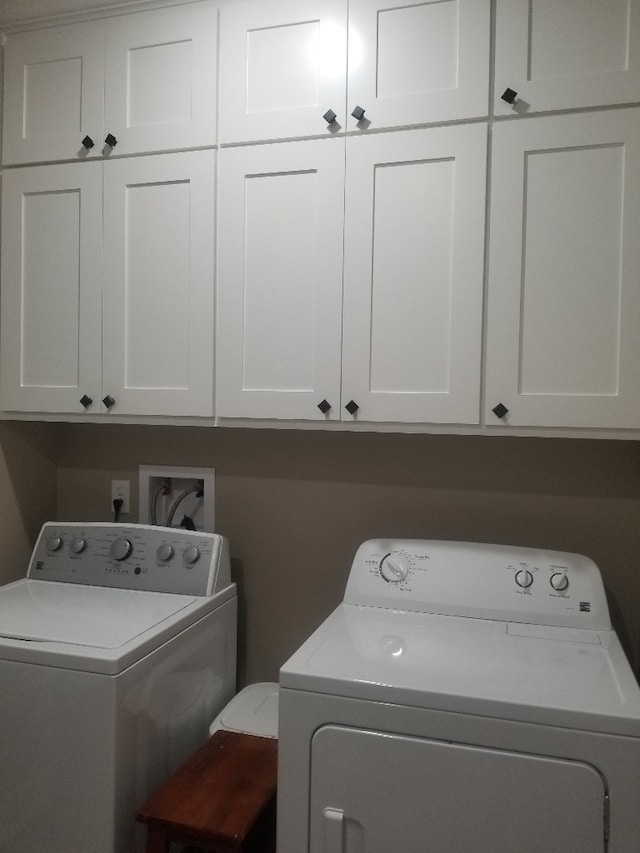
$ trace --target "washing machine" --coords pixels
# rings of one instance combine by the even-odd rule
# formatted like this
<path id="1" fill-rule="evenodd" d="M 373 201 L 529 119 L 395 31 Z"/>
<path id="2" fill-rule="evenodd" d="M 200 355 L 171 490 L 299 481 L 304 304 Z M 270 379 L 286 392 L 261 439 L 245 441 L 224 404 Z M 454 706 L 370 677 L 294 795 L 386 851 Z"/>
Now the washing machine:
<path id="1" fill-rule="evenodd" d="M 220 535 L 138 525 L 46 523 L 39 535 L 25 578 L 0 587 L 0 853 L 129 853 L 144 849 L 144 830 L 135 823 L 135 810 L 208 735 L 209 722 L 235 693 L 237 595 L 230 577 L 228 543 Z"/>
<path id="2" fill-rule="evenodd" d="M 526 548 L 437 541 L 371 540 L 357 550 L 342 603 L 283 666 L 280 675 L 279 722 L 278 853 L 637 853 L 640 849 L 640 689 L 611 624 L 603 585 L 596 565 L 584 556 Z"/>

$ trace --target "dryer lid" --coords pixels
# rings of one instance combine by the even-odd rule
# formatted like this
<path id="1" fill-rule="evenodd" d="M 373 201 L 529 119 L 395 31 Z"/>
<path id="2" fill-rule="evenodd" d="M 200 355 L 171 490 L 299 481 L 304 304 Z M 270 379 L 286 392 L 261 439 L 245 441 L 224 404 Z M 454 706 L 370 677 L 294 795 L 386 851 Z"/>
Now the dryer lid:
<path id="1" fill-rule="evenodd" d="M 9 639 L 101 649 L 117 649 L 189 606 L 197 599 L 182 595 L 115 589 L 25 579 L 0 588 L 0 640 Z"/>
<path id="2" fill-rule="evenodd" d="M 280 686 L 365 700 L 621 734 L 640 737 L 640 691 L 615 633 L 545 627 L 540 633 L 524 632 L 506 622 L 388 610 L 376 607 L 342 604 L 281 668 Z"/>

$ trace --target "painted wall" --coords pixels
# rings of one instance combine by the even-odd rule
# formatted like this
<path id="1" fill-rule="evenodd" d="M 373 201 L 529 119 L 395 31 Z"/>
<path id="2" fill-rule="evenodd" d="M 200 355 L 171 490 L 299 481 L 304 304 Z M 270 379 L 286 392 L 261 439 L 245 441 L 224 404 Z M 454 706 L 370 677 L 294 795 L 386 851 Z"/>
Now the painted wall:
<path id="1" fill-rule="evenodd" d="M 55 460 L 57 427 L 51 424 L 19 423 L 0 422 L 0 585 L 24 576 L 31 549 L 43 522 L 56 515 L 57 471 Z"/>
<path id="2" fill-rule="evenodd" d="M 58 519 L 109 519 L 110 479 L 132 479 L 132 510 L 137 508 L 137 468 L 140 463 L 215 467 L 217 530 L 231 538 L 232 571 L 240 589 L 240 681 L 275 680 L 280 665 L 341 599 L 353 555 L 362 540 L 378 536 L 458 539 L 518 544 L 584 553 L 598 563 L 613 597 L 618 627 L 637 670 L 640 659 L 640 445 L 632 442 L 484 437 L 334 433 L 251 429 L 209 429 L 107 425 L 69 425 L 59 427 Z"/>

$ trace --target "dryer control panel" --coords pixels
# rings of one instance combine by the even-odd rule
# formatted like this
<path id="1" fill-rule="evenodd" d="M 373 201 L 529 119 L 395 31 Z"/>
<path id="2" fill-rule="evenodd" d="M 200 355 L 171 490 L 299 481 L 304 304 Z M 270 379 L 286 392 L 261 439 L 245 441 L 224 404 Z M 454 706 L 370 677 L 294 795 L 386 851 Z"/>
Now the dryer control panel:
<path id="1" fill-rule="evenodd" d="M 446 541 L 377 539 L 364 542 L 357 551 L 351 570 L 344 599 L 345 603 L 440 614 L 544 625 L 611 630 L 608 606 L 600 573 L 596 565 L 587 557 L 575 554 L 511 546 Z"/>
<path id="2" fill-rule="evenodd" d="M 208 596 L 230 585 L 229 547 L 226 538 L 216 534 L 147 525 L 73 522 L 61 523 L 48 522 L 43 526 L 31 557 L 27 577 L 33 579 L 154 592 Z"/>

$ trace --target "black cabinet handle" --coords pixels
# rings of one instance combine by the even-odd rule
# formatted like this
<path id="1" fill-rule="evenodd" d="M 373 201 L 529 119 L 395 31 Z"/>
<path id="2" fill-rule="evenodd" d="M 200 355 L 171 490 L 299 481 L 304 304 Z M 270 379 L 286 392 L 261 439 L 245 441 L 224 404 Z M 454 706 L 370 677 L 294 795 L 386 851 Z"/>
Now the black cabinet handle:
<path id="1" fill-rule="evenodd" d="M 356 106 L 351 114 L 357 121 L 361 121 L 364 117 L 365 113 L 365 109 L 359 106 Z"/>
<path id="2" fill-rule="evenodd" d="M 329 125 L 335 123 L 337 116 L 333 110 L 329 109 L 322 117 Z"/>
<path id="3" fill-rule="evenodd" d="M 516 91 L 508 87 L 507 87 L 504 92 L 501 96 L 501 99 L 512 106 L 516 103 L 518 94 Z"/>
<path id="4" fill-rule="evenodd" d="M 498 419 L 503 419 L 509 411 L 508 408 L 501 403 L 498 403 L 492 410 Z"/>
<path id="5" fill-rule="evenodd" d="M 80 402 L 85 409 L 89 407 L 93 402 L 92 397 L 91 399 L 88 395 L 84 394 L 80 400 Z"/>
<path id="6" fill-rule="evenodd" d="M 102 401 L 105 406 L 109 409 L 114 406 L 116 402 L 114 398 L 110 395 L 106 395 L 103 399 Z"/>
<path id="7" fill-rule="evenodd" d="M 345 409 L 352 415 L 355 415 L 359 408 L 358 404 L 353 400 L 351 400 L 345 405 Z"/>
<path id="8" fill-rule="evenodd" d="M 87 150 L 91 150 L 94 146 L 95 144 L 92 138 L 88 135 L 86 135 L 82 140 L 82 146 Z"/>
<path id="9" fill-rule="evenodd" d="M 109 133 L 105 138 L 105 144 L 112 148 L 114 148 L 117 144 L 117 139 L 113 134 Z"/>
<path id="10" fill-rule="evenodd" d="M 319 404 L 318 402 L 317 406 L 322 413 L 325 414 L 331 409 L 331 404 L 325 399 L 323 399 Z"/>

